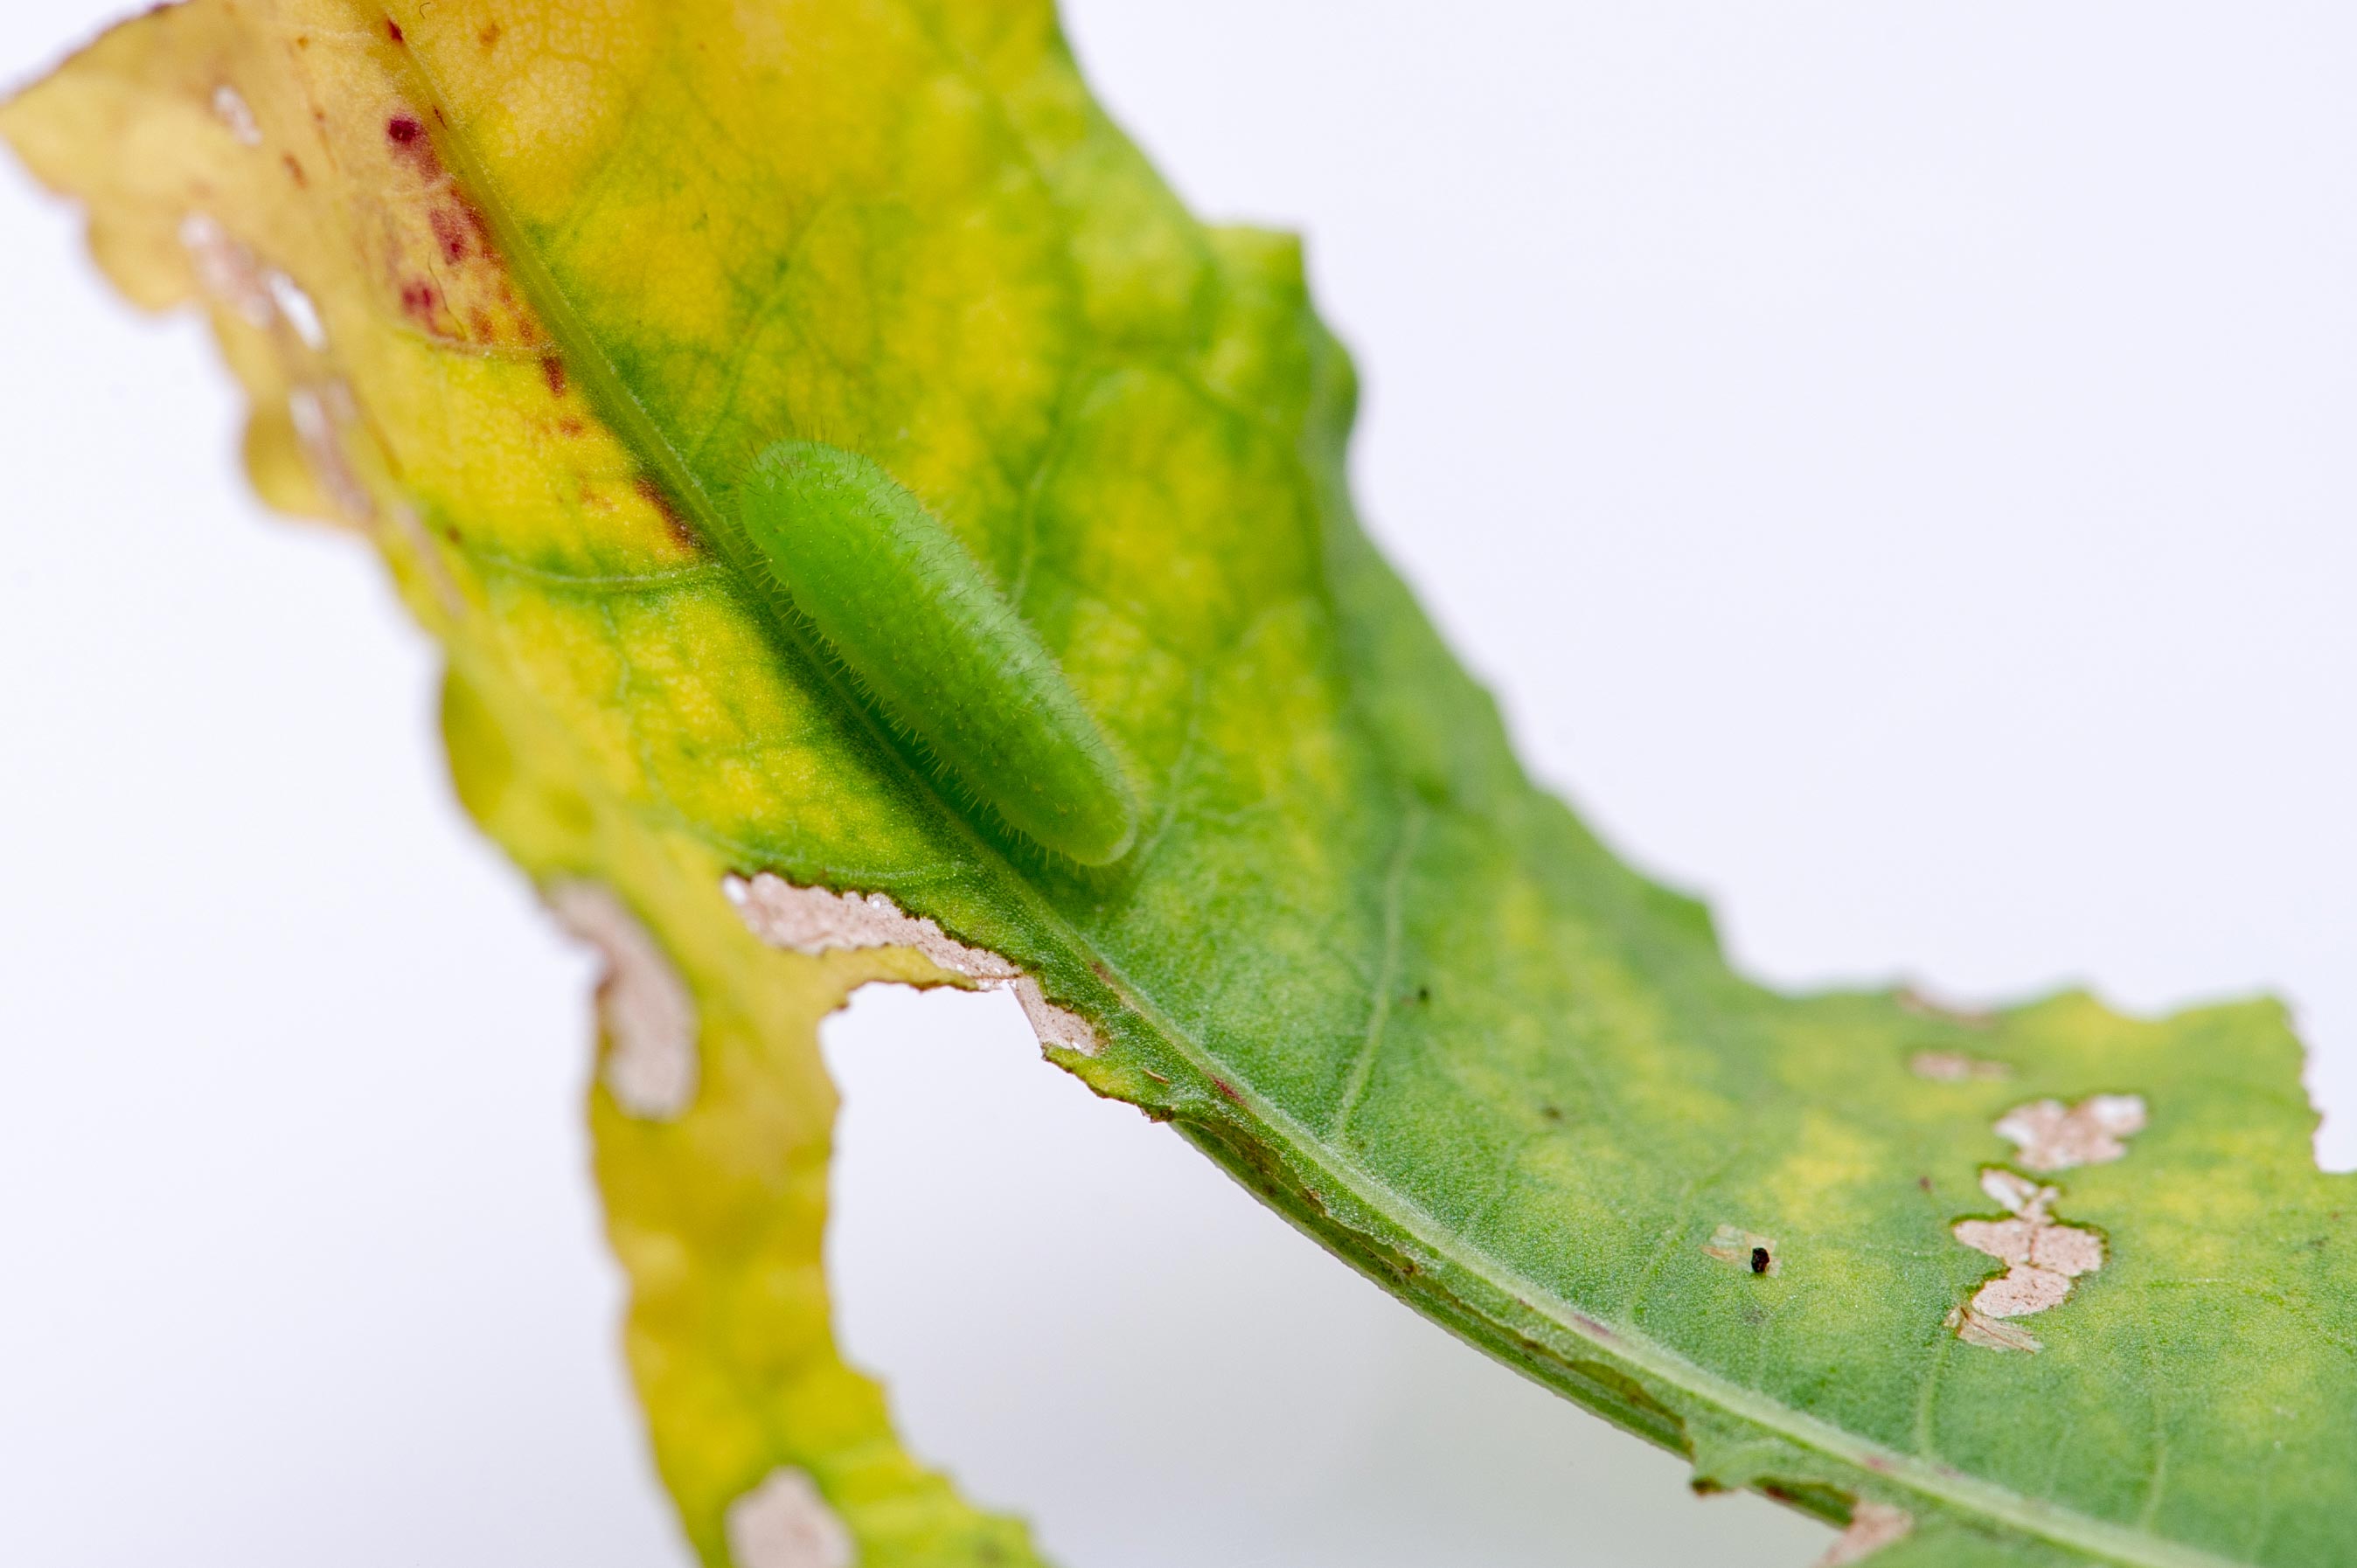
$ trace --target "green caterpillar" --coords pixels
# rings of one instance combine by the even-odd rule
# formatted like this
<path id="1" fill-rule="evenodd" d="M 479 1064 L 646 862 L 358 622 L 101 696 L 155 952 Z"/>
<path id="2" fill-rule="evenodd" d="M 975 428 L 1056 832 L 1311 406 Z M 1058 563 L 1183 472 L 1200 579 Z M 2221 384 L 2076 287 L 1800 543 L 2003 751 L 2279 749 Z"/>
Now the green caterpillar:
<path id="1" fill-rule="evenodd" d="M 1085 865 L 1106 865 L 1125 855 L 1136 838 L 1137 807 L 1112 747 L 1045 646 L 963 545 L 915 495 L 866 457 L 821 443 L 786 440 L 765 448 L 753 465 L 738 501 L 744 529 L 791 607 L 832 647 L 889 717 L 1008 824 L 1043 846 Z"/>

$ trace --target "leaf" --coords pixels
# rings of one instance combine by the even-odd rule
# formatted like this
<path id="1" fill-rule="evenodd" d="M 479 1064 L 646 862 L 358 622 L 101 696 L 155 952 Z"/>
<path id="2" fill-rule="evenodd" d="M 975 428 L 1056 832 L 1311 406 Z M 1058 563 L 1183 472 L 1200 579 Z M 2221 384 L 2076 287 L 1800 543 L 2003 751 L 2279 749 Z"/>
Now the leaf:
<path id="1" fill-rule="evenodd" d="M 2079 994 L 1973 1017 L 1894 993 L 1776 996 L 1730 972 L 1701 908 L 1631 872 L 1516 767 L 1497 717 L 1359 530 L 1343 481 L 1352 372 L 1309 306 L 1293 240 L 1196 224 L 1087 97 L 1046 6 L 1010 0 L 527 3 L 199 0 L 127 25 L 7 108 L 0 127 L 39 176 L 91 206 L 94 252 L 134 300 L 161 306 L 201 291 L 255 409 L 248 460 L 266 497 L 366 528 L 451 665 L 447 736 L 467 806 L 609 957 L 598 1168 L 633 1294 L 629 1344 L 664 1477 L 707 1562 L 1020 1563 L 1020 1530 L 966 1509 L 894 1445 L 877 1391 L 835 1356 L 818 1267 L 828 1117 L 813 1025 L 862 979 L 1017 985 L 1059 1065 L 1179 1130 L 1324 1245 L 1472 1343 L 1695 1464 L 1698 1487 L 1758 1488 L 1852 1528 L 1836 1553 L 1894 1564 L 2357 1563 L 2350 1182 L 2314 1169 L 2296 1042 L 2269 1003 L 2131 1021 Z M 734 500 L 757 453 L 790 438 L 854 450 L 916 495 L 1017 606 L 1112 739 L 1143 813 L 1139 846 L 1096 870 L 1042 853 L 933 767 L 762 588 Z"/>

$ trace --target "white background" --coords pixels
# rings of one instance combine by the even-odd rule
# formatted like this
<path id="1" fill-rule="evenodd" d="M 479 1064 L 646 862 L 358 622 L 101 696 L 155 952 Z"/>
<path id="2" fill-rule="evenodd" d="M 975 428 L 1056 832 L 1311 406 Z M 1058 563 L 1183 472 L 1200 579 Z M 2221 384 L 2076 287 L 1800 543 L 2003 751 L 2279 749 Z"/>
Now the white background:
<path id="1" fill-rule="evenodd" d="M 2330 4 L 1544 5 L 1081 0 L 1071 27 L 1097 86 L 1200 210 L 1304 228 L 1321 298 L 1367 374 L 1358 466 L 1366 510 L 1473 666 L 1501 692 L 1527 756 L 1639 861 L 1711 897 L 1743 961 L 1782 983 L 1912 975 L 1969 1000 L 2083 981 L 2137 1008 L 2271 987 L 2298 1003 L 2333 1164 L 2357 1162 L 2357 753 L 2350 745 L 2357 483 L 2357 14 Z M 613 1346 L 619 1287 L 600 1249 L 579 1123 L 591 972 L 455 813 L 430 737 L 432 661 L 356 545 L 258 516 L 234 470 L 232 398 L 195 328 L 131 318 L 83 265 L 73 223 L 10 167 L 0 177 L 0 470 L 11 476 L 0 607 L 0 1561 L 45 1565 L 675 1568 L 683 1555 L 648 1469 Z M 1037 1064 L 1018 1023 L 993 1002 L 868 993 L 828 1038 L 848 1094 L 834 1253 L 847 1344 L 889 1375 L 912 1438 L 992 1502 L 1026 1507 L 1072 1566 L 1805 1563 L 1825 1533 L 1752 1499 L 1687 1499 L 1679 1466 L 1480 1361 L 1292 1237 L 1174 1139 Z M 0 71 L 22 79 L 115 6 L 81 0 L 0 14 Z"/>

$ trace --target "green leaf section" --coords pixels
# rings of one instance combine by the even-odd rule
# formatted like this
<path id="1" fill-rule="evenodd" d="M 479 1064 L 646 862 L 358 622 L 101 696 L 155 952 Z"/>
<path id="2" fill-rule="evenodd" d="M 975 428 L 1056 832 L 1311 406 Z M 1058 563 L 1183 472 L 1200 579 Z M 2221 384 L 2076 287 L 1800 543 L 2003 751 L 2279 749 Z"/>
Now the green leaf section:
<path id="1" fill-rule="evenodd" d="M 600 1175 L 634 1292 L 630 1346 L 664 1474 L 707 1561 L 728 1561 L 729 1509 L 780 1466 L 803 1473 L 870 1564 L 1028 1561 L 1019 1530 L 967 1511 L 893 1445 L 877 1394 L 834 1356 L 818 1262 L 829 1094 L 812 1026 L 861 977 L 946 978 L 905 952 L 805 956 L 755 942 L 722 894 L 729 872 L 875 893 L 1018 965 L 1101 1043 L 1054 1060 L 1180 1130 L 1318 1240 L 1465 1338 L 1695 1464 L 1698 1486 L 1755 1487 L 1853 1527 L 1889 1564 L 2357 1563 L 2357 1398 L 2348 1181 L 2314 1169 L 2296 1043 L 2271 1004 L 2129 1021 L 2074 994 L 1984 1017 L 1945 1015 L 1898 993 L 1776 996 L 1729 971 L 1701 908 L 1631 872 L 1518 768 L 1497 718 L 1360 531 L 1343 478 L 1352 371 L 1309 306 L 1293 240 L 1196 224 L 1085 94 L 1047 6 L 996 0 L 394 5 L 203 0 L 133 23 L 7 109 L 3 130 L 39 174 L 91 204 L 95 251 L 135 299 L 162 305 L 201 285 L 257 410 L 249 455 L 265 495 L 368 525 L 451 662 L 450 751 L 468 807 L 535 877 L 602 883 L 643 920 L 694 998 L 702 1082 L 673 1121 L 597 1101 Z M 1114 745 L 1142 811 L 1138 847 L 1096 870 L 1042 854 L 929 767 L 806 637 L 766 609 L 733 500 L 756 453 L 781 439 L 824 441 L 877 463 L 951 529 L 1037 632 Z M 2140 1097 L 2146 1122 L 2106 1144 L 2088 1132 L 2100 1095 Z M 1996 1124 L 2047 1099 L 2080 1113 L 2019 1148 Z M 264 306 L 281 274 L 308 295 L 323 333 Z"/>

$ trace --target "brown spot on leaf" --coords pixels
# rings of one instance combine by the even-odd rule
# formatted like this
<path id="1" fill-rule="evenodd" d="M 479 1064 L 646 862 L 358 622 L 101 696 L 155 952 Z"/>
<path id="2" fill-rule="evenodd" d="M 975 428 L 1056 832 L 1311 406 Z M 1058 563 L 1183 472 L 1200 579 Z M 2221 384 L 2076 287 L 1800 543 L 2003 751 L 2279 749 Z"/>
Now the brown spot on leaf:
<path id="1" fill-rule="evenodd" d="M 567 382 L 565 371 L 562 358 L 554 354 L 546 354 L 540 359 L 540 366 L 544 381 L 552 397 L 562 398 L 565 393 Z"/>
<path id="2" fill-rule="evenodd" d="M 307 173 L 298 159 L 291 153 L 282 155 L 282 163 L 297 187 L 307 188 L 308 184 Z"/>

